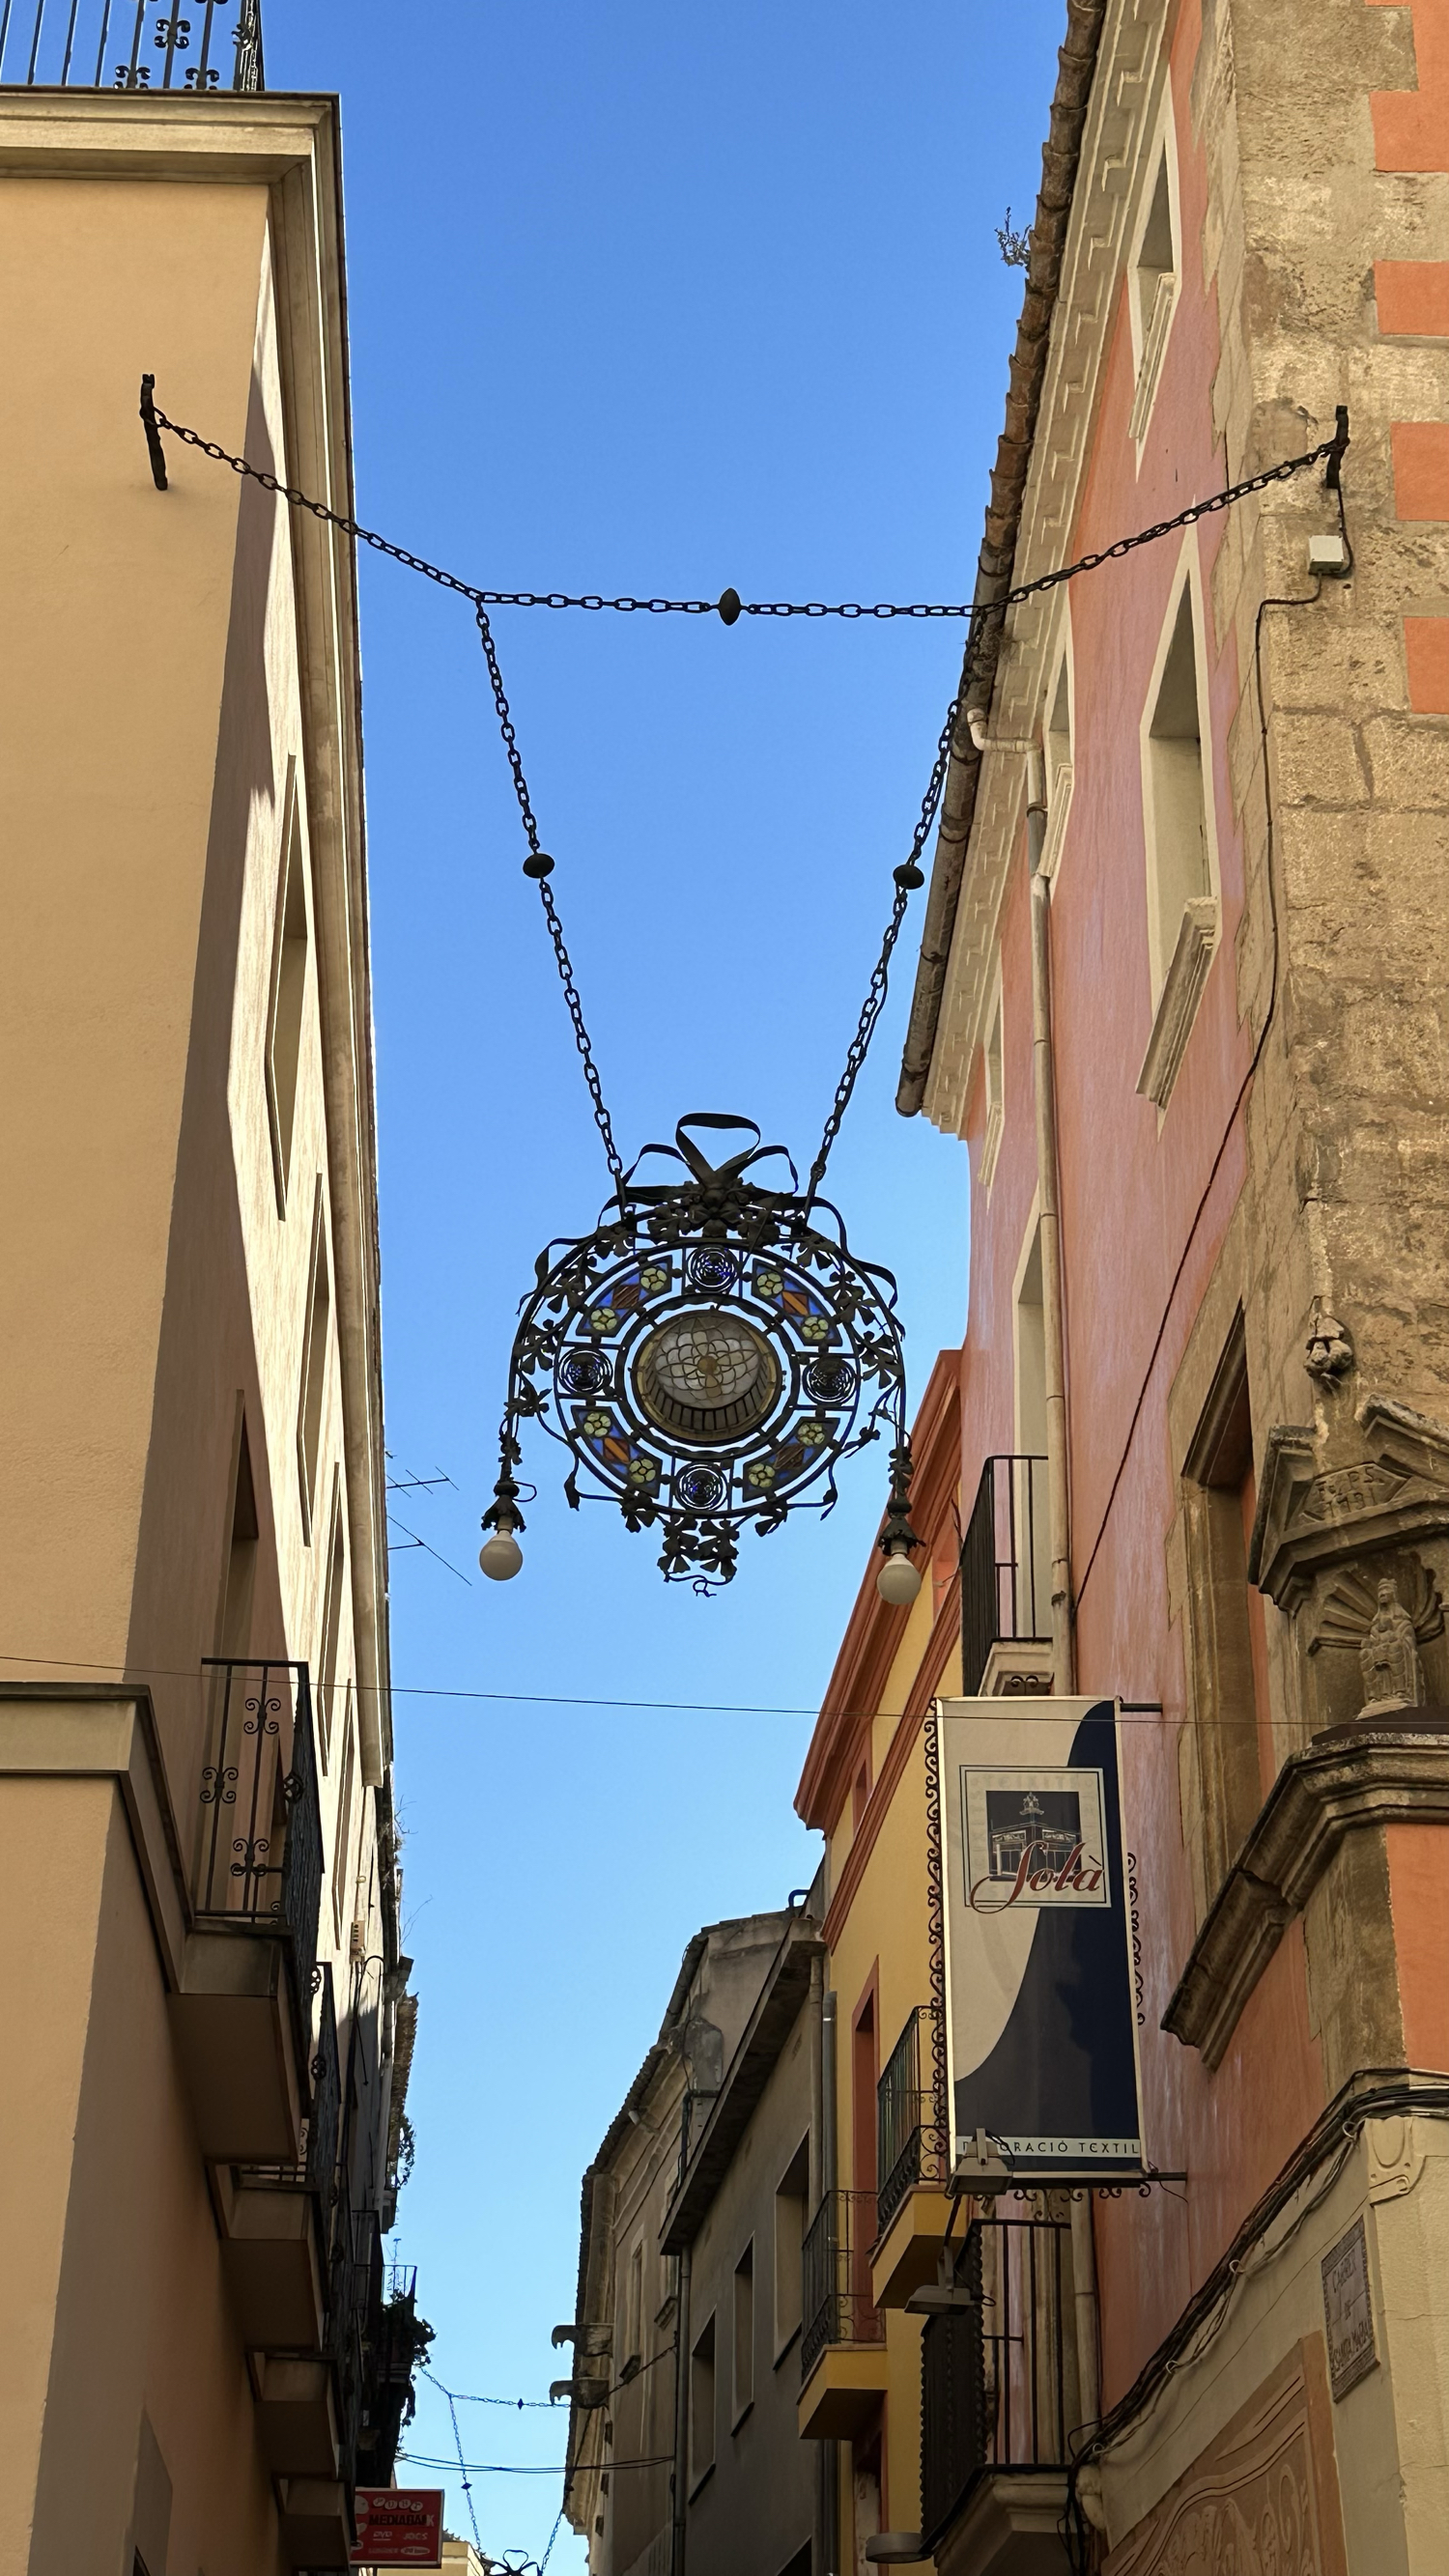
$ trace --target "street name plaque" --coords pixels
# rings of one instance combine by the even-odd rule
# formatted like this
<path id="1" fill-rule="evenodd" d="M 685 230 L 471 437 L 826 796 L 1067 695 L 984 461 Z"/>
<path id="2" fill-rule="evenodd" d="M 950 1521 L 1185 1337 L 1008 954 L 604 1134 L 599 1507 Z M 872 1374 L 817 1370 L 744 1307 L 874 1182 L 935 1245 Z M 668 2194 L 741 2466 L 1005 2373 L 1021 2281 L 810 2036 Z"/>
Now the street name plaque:
<path id="1" fill-rule="evenodd" d="M 1378 2364 L 1364 2223 L 1361 2216 L 1322 2260 L 1323 2297 L 1332 2395 L 1337 2402 Z"/>

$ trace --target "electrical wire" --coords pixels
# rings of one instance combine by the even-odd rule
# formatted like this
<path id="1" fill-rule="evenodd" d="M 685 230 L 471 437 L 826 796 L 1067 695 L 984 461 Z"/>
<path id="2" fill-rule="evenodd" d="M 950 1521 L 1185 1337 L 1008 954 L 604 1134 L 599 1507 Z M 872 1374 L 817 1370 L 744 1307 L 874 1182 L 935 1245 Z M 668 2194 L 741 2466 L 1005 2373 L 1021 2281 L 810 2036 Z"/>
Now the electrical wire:
<path id="1" fill-rule="evenodd" d="M 452 2395 L 455 2403 L 471 2403 L 505 2408 L 515 2411 L 534 2410 L 553 2411 L 553 2402 L 547 2399 L 535 2400 L 479 2395 L 454 2391 Z"/>
<path id="2" fill-rule="evenodd" d="M 540 1693 L 489 1691 L 463 1687 L 364 1683 L 355 1679 L 352 1687 L 359 1696 L 368 1690 L 380 1698 L 412 1698 L 506 1706 L 519 1705 L 587 1709 L 610 1713 L 708 1714 L 819 1719 L 845 1725 L 872 1722 L 877 1715 L 903 1716 L 906 1712 L 823 1710 L 816 1704 L 712 1703 Z M 198 1683 L 195 1667 L 161 1667 L 52 1658 L 0 1651 L 0 1664 L 32 1665 L 64 1674 L 99 1673 L 114 1677 L 118 1687 L 169 1679 Z M 1158 1703 L 1127 1704 L 1119 1712 L 1124 1723 L 1161 1723 L 1165 1713 Z M 1049 1709 L 1024 1708 L 1021 1702 L 1004 1703 L 1021 1722 L 1060 1723 Z M 1216 1730 L 1257 1729 L 1257 1717 L 1202 1720 Z M 288 1659 L 256 1657 L 242 1660 L 258 1666 L 270 1661 L 281 1667 Z M 992 1723 L 996 1710 L 985 1712 L 980 1722 Z M 1089 1689 L 1076 1694 L 1089 1699 L 1095 1695 Z"/>
<path id="3" fill-rule="evenodd" d="M 469 2474 L 558 2476 L 564 2473 L 564 2464 L 510 2464 L 469 2461 L 463 2459 L 460 2446 L 456 2463 L 439 2456 L 420 2454 L 410 2449 L 399 2449 L 397 2456 L 412 2466 L 451 2472 L 455 2465 L 462 2474 L 462 2483 L 467 2493 Z M 478 2537 L 475 2519 L 475 2541 Z"/>
<path id="4" fill-rule="evenodd" d="M 469 2464 L 465 2462 L 453 2396 L 431 2370 L 424 2370 L 422 2374 L 444 2395 L 448 2405 L 456 2449 L 457 2462 L 476 2547 L 481 2556 L 482 2545 L 468 2472 Z M 446 2468 L 451 2465 L 443 2462 L 426 2461 L 425 2465 Z"/>

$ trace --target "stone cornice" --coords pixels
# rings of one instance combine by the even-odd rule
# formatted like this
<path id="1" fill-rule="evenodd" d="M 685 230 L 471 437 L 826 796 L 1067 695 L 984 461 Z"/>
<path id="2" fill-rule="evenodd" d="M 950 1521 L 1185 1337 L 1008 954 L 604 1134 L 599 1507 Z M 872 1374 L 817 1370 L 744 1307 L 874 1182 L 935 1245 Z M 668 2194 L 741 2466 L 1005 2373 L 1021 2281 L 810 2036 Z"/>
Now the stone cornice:
<path id="1" fill-rule="evenodd" d="M 973 597 L 976 609 L 994 606 L 1011 584 L 1061 282 L 1078 166 L 1104 18 L 1106 0 L 1068 0 L 1066 40 L 1061 48 L 1038 199 L 1030 237 L 1026 286 L 1011 365 L 1004 424 L 997 451 Z M 947 975 L 962 872 L 981 775 L 981 757 L 967 727 L 953 741 L 897 1097 L 901 1114 L 917 1114 L 929 1076 Z M 1003 630 L 999 619 L 969 632 L 961 694 L 977 713 L 989 708 Z"/>
<path id="2" fill-rule="evenodd" d="M 1132 204 L 1132 180 L 1155 105 L 1171 0 L 1113 0 L 1102 26 L 1070 204 L 1043 381 L 1009 580 L 1016 584 L 1036 577 L 1069 557 Z M 934 874 L 953 871 L 960 884 L 949 919 L 935 922 L 935 947 L 949 946 L 949 961 L 935 968 L 941 995 L 928 1046 L 921 1035 L 914 1059 L 914 1100 L 937 1126 L 960 1134 L 990 976 L 998 915 L 1020 818 L 1024 774 L 1019 756 L 988 748 L 967 790 L 965 749 L 952 760 Z M 1057 620 L 1055 601 L 1028 602 L 1008 615 L 990 708 L 993 734 L 1022 739 L 1034 730 L 1044 683 L 1043 660 Z"/>
<path id="3" fill-rule="evenodd" d="M 1209 1912 L 1161 2023 L 1163 2028 L 1200 2053 L 1211 2070 L 1220 2063 L 1239 2018 L 1291 1919 L 1302 1913 L 1347 1833 L 1397 1823 L 1449 1823 L 1449 1718 L 1424 1723 L 1393 1728 L 1344 1727 L 1320 1738 L 1284 1766 Z"/>

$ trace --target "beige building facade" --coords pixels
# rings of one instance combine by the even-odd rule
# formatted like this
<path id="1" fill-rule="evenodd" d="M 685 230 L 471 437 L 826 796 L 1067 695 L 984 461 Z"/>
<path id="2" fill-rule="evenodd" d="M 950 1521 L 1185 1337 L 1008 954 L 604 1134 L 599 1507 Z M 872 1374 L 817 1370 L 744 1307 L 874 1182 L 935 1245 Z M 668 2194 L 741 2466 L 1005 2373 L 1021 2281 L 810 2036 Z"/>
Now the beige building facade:
<path id="1" fill-rule="evenodd" d="M 159 89 L 0 88 L 0 232 L 5 242 L 0 804 L 6 1003 L 0 1022 L 4 1524 L 0 1563 L 0 1906 L 9 1953 L 0 2098 L 0 2209 L 10 2253 L 0 2385 L 0 2568 L 6 2576 L 251 2576 L 346 2565 L 354 2480 L 387 2479 L 410 2352 L 411 2296 L 390 2299 L 381 2256 L 416 2008 L 404 1992 L 391 1776 L 375 1149 L 354 562 L 345 541 L 171 441 L 167 490 L 154 487 L 136 406 L 143 369 L 175 415 L 347 509 L 350 463 L 338 124 L 331 100 Z"/>

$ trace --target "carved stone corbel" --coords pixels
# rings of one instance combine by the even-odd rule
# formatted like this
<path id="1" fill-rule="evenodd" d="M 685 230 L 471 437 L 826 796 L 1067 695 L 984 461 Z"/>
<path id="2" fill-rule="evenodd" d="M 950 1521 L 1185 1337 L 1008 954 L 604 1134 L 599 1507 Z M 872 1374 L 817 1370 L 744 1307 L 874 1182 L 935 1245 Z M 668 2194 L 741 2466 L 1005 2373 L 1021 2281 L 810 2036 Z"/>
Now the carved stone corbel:
<path id="1" fill-rule="evenodd" d="M 1400 1706 L 1449 1701 L 1449 1653 L 1442 1605 L 1449 1585 L 1449 1429 L 1389 1399 L 1370 1395 L 1352 1410 L 1343 1381 L 1327 1377 L 1318 1423 L 1277 1427 L 1269 1433 L 1248 1573 L 1290 1621 L 1309 1735 Z"/>

